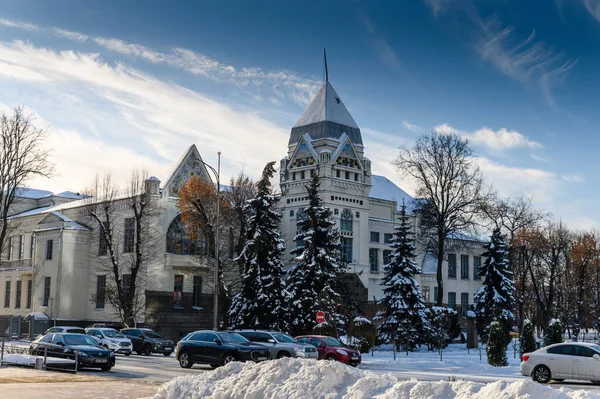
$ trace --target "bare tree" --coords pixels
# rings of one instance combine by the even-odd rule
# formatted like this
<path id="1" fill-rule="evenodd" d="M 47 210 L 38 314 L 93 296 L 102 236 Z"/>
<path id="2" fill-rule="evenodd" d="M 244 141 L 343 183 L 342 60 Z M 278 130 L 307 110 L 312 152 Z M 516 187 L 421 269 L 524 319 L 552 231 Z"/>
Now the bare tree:
<path id="1" fill-rule="evenodd" d="M 13 112 L 12 116 L 6 115 L 3 111 L 0 115 L 0 241 L 0 254 L 4 248 L 6 240 L 9 234 L 10 224 L 9 216 L 14 212 L 15 203 L 20 190 L 25 187 L 30 179 L 37 176 L 49 177 L 53 171 L 53 164 L 49 159 L 49 150 L 44 146 L 49 134 L 48 128 L 38 128 L 33 124 L 34 119 L 31 115 L 27 115 L 22 107 L 16 107 Z"/>
<path id="2" fill-rule="evenodd" d="M 231 289 L 235 290 L 241 283 L 241 266 L 235 259 L 245 244 L 245 218 L 241 211 L 246 201 L 254 196 L 256 192 L 255 182 L 241 173 L 237 178 L 231 180 L 231 186 L 223 190 L 219 195 L 220 203 L 219 246 L 218 250 L 219 262 L 219 304 L 218 315 L 226 315 L 232 296 Z M 207 251 L 198 254 L 199 260 L 208 264 L 208 271 L 214 272 L 214 262 L 216 230 L 216 213 L 217 195 L 214 184 L 201 177 L 193 177 L 181 188 L 178 206 L 186 229 L 193 239 L 200 239 L 206 242 Z M 206 279 L 203 284 L 209 289 L 214 289 L 214 279 Z M 228 234 L 228 239 L 223 239 L 224 234 Z"/>
<path id="3" fill-rule="evenodd" d="M 524 288 L 527 287 L 528 270 L 523 261 L 524 260 L 522 251 L 519 245 L 519 232 L 524 232 L 537 226 L 540 222 L 549 218 L 549 213 L 534 208 L 532 204 L 532 198 L 521 194 L 520 196 L 512 198 L 501 198 L 495 195 L 487 200 L 480 203 L 480 210 L 491 228 L 499 228 L 507 236 L 509 265 L 515 279 L 515 283 L 518 289 L 516 298 L 517 302 L 517 321 L 520 331 L 524 318 L 524 304 L 526 300 L 527 293 Z"/>
<path id="4" fill-rule="evenodd" d="M 91 189 L 86 193 L 89 197 L 87 200 L 86 211 L 96 229 L 94 236 L 98 238 L 98 260 L 102 269 L 106 270 L 109 277 L 104 291 L 105 299 L 116 312 L 125 326 L 133 326 L 137 316 L 145 307 L 144 293 L 148 288 L 147 266 L 156 253 L 157 228 L 155 218 L 158 211 L 156 204 L 157 196 L 147 185 L 147 172 L 134 171 L 126 188 L 120 191 L 108 174 L 101 179 L 97 177 Z M 97 301 L 97 297 L 93 294 L 92 301 Z"/>
<path id="5" fill-rule="evenodd" d="M 529 264 L 528 270 L 532 288 L 536 298 L 541 321 L 542 325 L 547 326 L 551 318 L 556 315 L 557 290 L 559 286 L 560 280 L 564 275 L 567 269 L 568 253 L 570 246 L 571 234 L 562 223 L 552 223 L 544 229 L 539 231 L 532 235 L 530 243 L 534 258 Z"/>
<path id="6" fill-rule="evenodd" d="M 442 266 L 445 254 L 445 244 L 447 239 L 474 230 L 478 224 L 479 205 L 489 196 L 489 190 L 484 183 L 483 176 L 473 157 L 473 151 L 468 141 L 455 134 L 430 134 L 422 134 L 412 148 L 402 146 L 394 164 L 402 174 L 411 178 L 417 185 L 416 194 L 419 198 L 417 210 L 423 230 L 423 236 L 437 258 L 437 274 L 438 294 L 437 305 L 441 306 L 443 302 L 443 289 Z"/>

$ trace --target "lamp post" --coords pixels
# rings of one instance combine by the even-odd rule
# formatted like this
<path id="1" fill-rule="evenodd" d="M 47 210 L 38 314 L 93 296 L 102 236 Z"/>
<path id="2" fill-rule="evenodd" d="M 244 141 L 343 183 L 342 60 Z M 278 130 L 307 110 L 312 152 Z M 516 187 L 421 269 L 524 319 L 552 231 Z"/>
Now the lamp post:
<path id="1" fill-rule="evenodd" d="M 203 161 L 201 162 L 212 171 L 216 178 L 217 184 L 217 196 L 216 219 L 215 234 L 214 265 L 215 265 L 214 272 L 214 294 L 213 327 L 214 332 L 218 330 L 218 326 L 219 284 L 219 236 L 220 214 L 220 162 L 221 152 L 218 152 L 218 160 L 217 169 L 216 169 Z"/>

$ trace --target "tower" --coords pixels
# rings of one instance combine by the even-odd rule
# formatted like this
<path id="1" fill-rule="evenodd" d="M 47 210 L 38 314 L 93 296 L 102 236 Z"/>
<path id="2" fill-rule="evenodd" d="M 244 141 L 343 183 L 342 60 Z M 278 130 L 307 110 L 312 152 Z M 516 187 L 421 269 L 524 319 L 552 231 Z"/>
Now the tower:
<path id="1" fill-rule="evenodd" d="M 296 223 L 302 216 L 301 209 L 308 205 L 306 186 L 315 172 L 321 177 L 320 195 L 325 206 L 331 209 L 340 230 L 344 258 L 350 266 L 363 263 L 368 255 L 362 252 L 360 243 L 365 241 L 367 237 L 360 237 L 368 232 L 369 194 L 371 186 L 371 162 L 365 157 L 361 133 L 359 128 L 330 82 L 326 80 L 291 130 L 287 156 L 281 160 L 280 181 L 284 211 L 282 228 L 286 239 L 286 246 L 289 250 L 297 245 L 292 241 L 296 231 Z"/>

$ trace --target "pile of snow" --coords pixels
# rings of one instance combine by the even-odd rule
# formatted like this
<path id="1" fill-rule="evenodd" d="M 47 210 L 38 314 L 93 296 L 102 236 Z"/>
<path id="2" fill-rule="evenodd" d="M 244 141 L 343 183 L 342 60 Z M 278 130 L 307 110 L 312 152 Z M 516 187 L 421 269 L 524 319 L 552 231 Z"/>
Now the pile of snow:
<path id="1" fill-rule="evenodd" d="M 423 382 L 415 380 L 399 381 L 392 374 L 378 374 L 353 368 L 339 363 L 303 359 L 286 358 L 260 363 L 231 363 L 214 371 L 192 376 L 179 377 L 161 386 L 154 399 L 198 399 L 202 398 L 253 399 L 310 399 L 314 398 L 333 399 L 365 399 L 369 398 L 382 399 L 411 398 L 476 398 L 480 399 L 497 398 L 510 399 L 515 398 L 545 398 L 549 399 L 576 398 L 600 398 L 600 395 L 589 392 L 571 390 L 563 388 L 556 390 L 525 379 L 511 382 L 499 381 L 486 385 L 465 381 L 451 382 L 447 381 Z"/>
<path id="2" fill-rule="evenodd" d="M 23 354 L 5 354 L 3 358 L 3 363 L 6 364 L 22 365 L 31 366 L 35 366 L 35 362 L 37 357 L 43 359 L 43 356 L 38 356 Z M 73 364 L 75 360 L 69 359 L 48 357 L 47 356 L 46 361 L 47 364 Z"/>

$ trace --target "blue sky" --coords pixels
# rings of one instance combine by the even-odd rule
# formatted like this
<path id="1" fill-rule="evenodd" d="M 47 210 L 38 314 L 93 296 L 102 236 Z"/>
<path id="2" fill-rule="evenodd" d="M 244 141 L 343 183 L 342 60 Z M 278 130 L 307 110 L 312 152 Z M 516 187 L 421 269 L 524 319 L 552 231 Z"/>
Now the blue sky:
<path id="1" fill-rule="evenodd" d="M 411 192 L 411 182 L 404 181 L 391 165 L 400 144 L 413 142 L 420 132 L 454 131 L 472 140 L 480 166 L 501 195 L 532 194 L 537 206 L 550 211 L 576 229 L 597 226 L 600 219 L 596 198 L 600 195 L 597 158 L 600 91 L 600 0 L 560 0 L 540 2 L 443 0 L 405 1 L 312 1 L 296 2 L 266 1 L 172 2 L 154 1 L 0 0 L 0 108 L 7 110 L 22 103 L 36 112 L 40 124 L 52 125 L 51 145 L 58 172 L 52 180 L 32 182 L 37 188 L 83 190 L 95 174 L 109 171 L 124 181 L 132 168 L 143 166 L 161 179 L 188 146 L 195 143 L 206 161 L 214 164 L 217 150 L 223 152 L 223 176 L 230 176 L 243 170 L 256 177 L 266 162 L 284 157 L 289 131 L 323 80 L 322 48 L 327 47 L 330 79 L 363 132 L 366 155 L 373 160 L 374 173 L 383 174 Z"/>

